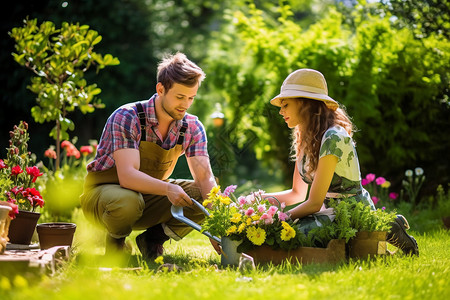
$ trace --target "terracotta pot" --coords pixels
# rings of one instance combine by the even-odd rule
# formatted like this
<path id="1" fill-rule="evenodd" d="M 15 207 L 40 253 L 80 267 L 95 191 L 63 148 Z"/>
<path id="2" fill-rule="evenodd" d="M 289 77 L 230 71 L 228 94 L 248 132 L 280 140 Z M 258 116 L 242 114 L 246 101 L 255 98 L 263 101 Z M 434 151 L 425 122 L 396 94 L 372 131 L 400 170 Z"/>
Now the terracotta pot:
<path id="1" fill-rule="evenodd" d="M 57 222 L 55 223 L 43 223 L 37 225 L 37 231 L 40 243 L 40 247 L 42 250 L 50 248 L 56 246 L 71 246 L 76 228 L 76 224 L 72 223 Z"/>
<path id="2" fill-rule="evenodd" d="M 17 214 L 15 219 L 11 220 L 8 236 L 10 244 L 17 244 L 30 245 L 34 232 L 36 228 L 36 225 L 40 217 L 40 213 L 21 210 L 19 210 L 19 214 Z"/>
<path id="3" fill-rule="evenodd" d="M 386 238 L 387 232 L 384 231 L 380 232 L 381 231 L 370 232 L 366 231 L 356 232 L 356 236 L 349 241 L 349 258 L 361 259 L 365 259 L 379 255 L 384 255 L 387 253 L 387 249 Z"/>

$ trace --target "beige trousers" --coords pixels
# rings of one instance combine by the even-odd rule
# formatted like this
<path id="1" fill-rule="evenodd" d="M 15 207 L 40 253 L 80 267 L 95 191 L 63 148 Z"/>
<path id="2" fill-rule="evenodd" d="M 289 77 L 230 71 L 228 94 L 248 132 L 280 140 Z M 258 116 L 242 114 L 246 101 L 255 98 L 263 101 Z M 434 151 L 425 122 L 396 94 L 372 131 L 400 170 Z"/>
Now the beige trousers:
<path id="1" fill-rule="evenodd" d="M 170 211 L 171 203 L 166 196 L 154 195 L 145 195 L 128 189 L 122 188 L 117 184 L 102 184 L 86 191 L 81 196 L 81 207 L 87 219 L 105 226 L 110 235 L 115 238 L 127 237 L 134 230 L 143 230 L 149 228 L 158 224 L 162 224 L 166 235 L 178 241 L 192 231 L 191 227 L 173 218 Z M 190 197 L 202 203 L 203 201 L 200 189 L 196 186 L 192 180 L 168 179 L 168 182 L 181 186 Z M 195 205 L 183 208 L 186 217 L 199 224 L 203 221 L 205 216 Z"/>

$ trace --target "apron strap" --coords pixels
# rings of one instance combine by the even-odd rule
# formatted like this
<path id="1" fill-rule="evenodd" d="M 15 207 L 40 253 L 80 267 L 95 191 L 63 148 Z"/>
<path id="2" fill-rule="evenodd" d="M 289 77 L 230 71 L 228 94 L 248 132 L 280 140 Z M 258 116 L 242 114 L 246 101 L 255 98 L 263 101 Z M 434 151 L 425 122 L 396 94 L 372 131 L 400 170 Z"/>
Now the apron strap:
<path id="1" fill-rule="evenodd" d="M 141 141 L 146 141 L 146 116 L 142 105 L 140 102 L 136 102 L 135 104 L 137 108 L 137 114 L 139 118 L 140 122 L 141 136 Z"/>
<path id="2" fill-rule="evenodd" d="M 188 127 L 188 123 L 183 118 L 183 123 L 179 133 L 179 135 L 178 139 L 177 144 L 181 145 L 184 141 L 184 139 L 185 133 Z"/>

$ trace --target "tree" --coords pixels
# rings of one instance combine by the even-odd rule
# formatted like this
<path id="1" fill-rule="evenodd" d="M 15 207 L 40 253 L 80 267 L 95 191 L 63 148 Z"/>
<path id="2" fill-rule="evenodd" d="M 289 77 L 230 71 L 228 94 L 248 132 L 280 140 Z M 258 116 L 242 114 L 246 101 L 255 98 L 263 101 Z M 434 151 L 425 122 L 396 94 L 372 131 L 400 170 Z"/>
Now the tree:
<path id="1" fill-rule="evenodd" d="M 272 169 L 282 169 L 286 179 L 290 182 L 292 164 L 288 160 L 289 134 L 281 120 L 276 116 L 277 110 L 268 105 L 268 100 L 277 94 L 284 79 L 293 70 L 306 67 L 320 70 L 327 78 L 329 94 L 346 107 L 358 128 L 355 137 L 363 173 L 369 171 L 399 180 L 405 169 L 420 166 L 439 171 L 430 179 L 430 189 L 435 189 L 438 182 L 446 184 L 449 180 L 448 173 L 444 169 L 448 167 L 448 139 L 444 137 L 446 132 L 432 131 L 449 120 L 448 82 L 450 58 L 449 41 L 441 36 L 433 35 L 417 40 L 410 28 L 394 28 L 390 15 L 378 16 L 366 12 L 362 6 L 356 7 L 351 14 L 352 20 L 348 21 L 341 13 L 331 7 L 324 17 L 309 26 L 301 27 L 295 19 L 289 6 L 280 6 L 277 20 L 250 4 L 248 12 L 239 10 L 231 16 L 233 20 L 211 47 L 208 64 L 208 73 L 215 76 L 214 85 L 227 101 L 226 114 L 234 129 L 234 135 L 244 146 L 252 135 L 243 133 L 252 132 L 259 138 L 252 145 L 259 158 L 272 164 Z M 438 163 L 435 157 L 443 157 Z"/>
<path id="2" fill-rule="evenodd" d="M 95 84 L 87 85 L 84 75 L 90 68 L 95 66 L 97 72 L 106 66 L 119 64 L 119 60 L 108 53 L 103 56 L 93 51 L 94 46 L 100 42 L 102 38 L 96 31 L 89 29 L 89 25 L 70 24 L 64 21 L 58 30 L 53 23 L 49 21 L 44 22 L 38 26 L 37 19 L 30 20 L 26 19 L 23 27 L 13 28 L 10 35 L 16 42 L 15 48 L 17 52 L 12 54 L 16 62 L 32 71 L 36 76 L 31 79 L 32 83 L 28 88 L 37 95 L 37 105 L 32 108 L 32 115 L 35 120 L 40 123 L 55 121 L 56 125 L 49 134 L 56 140 L 56 151 L 57 155 L 56 168 L 59 168 L 60 150 L 60 140 L 69 139 L 68 130 L 73 130 L 75 125 L 66 115 L 78 108 L 83 114 L 91 113 L 97 108 L 102 108 L 103 104 L 96 97 L 102 90 Z"/>

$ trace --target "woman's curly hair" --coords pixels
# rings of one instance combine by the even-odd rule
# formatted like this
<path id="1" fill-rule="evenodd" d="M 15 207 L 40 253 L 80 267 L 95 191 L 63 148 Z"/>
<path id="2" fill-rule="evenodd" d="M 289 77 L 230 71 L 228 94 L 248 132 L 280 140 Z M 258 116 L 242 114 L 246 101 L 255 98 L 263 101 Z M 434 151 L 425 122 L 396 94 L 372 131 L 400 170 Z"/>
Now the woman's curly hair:
<path id="1" fill-rule="evenodd" d="M 354 126 L 349 117 L 344 109 L 340 107 L 334 111 L 328 108 L 323 101 L 304 98 L 297 98 L 301 102 L 299 114 L 301 122 L 293 131 L 293 142 L 291 148 L 292 156 L 290 157 L 294 160 L 301 159 L 300 155 L 306 155 L 306 159 L 310 161 L 306 167 L 306 175 L 308 178 L 312 178 L 312 174 L 317 168 L 322 137 L 326 130 L 333 126 L 338 125 L 342 127 L 352 136 L 355 129 Z"/>

